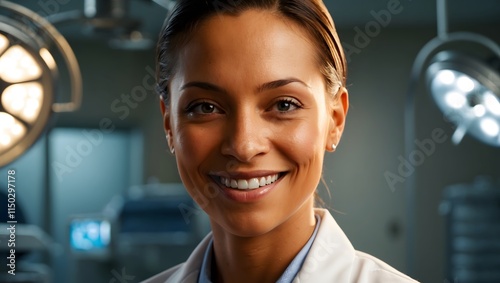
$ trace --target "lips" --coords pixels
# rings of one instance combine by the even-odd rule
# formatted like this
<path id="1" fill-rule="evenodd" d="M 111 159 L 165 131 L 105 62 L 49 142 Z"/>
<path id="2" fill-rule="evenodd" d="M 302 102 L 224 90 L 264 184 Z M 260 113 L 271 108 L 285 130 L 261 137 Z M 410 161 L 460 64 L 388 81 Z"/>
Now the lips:
<path id="1" fill-rule="evenodd" d="M 217 183 L 223 195 L 230 200 L 240 203 L 250 203 L 259 201 L 263 199 L 278 187 L 280 182 L 288 172 L 284 172 L 261 170 L 262 171 L 240 172 L 233 172 L 221 171 L 209 173 L 210 178 L 216 183 Z"/>
<path id="2" fill-rule="evenodd" d="M 274 174 L 265 176 L 246 179 L 235 179 L 222 177 L 218 177 L 220 183 L 228 188 L 231 188 L 241 190 L 249 190 L 258 189 L 259 187 L 263 187 L 271 184 L 278 180 L 280 176 L 279 174 Z"/>
<path id="3" fill-rule="evenodd" d="M 223 188 L 244 191 L 249 191 L 254 190 L 271 185 L 282 178 L 287 172 L 265 171 L 254 171 L 252 172 L 213 172 L 209 174 L 211 178 Z"/>

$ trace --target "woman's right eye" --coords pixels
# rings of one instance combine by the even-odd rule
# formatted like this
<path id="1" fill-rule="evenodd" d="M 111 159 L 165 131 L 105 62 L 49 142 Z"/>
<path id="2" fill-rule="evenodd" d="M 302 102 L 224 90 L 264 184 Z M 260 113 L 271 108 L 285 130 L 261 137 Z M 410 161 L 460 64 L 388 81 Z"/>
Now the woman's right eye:
<path id="1" fill-rule="evenodd" d="M 207 114 L 220 113 L 221 111 L 214 104 L 207 102 L 200 102 L 191 105 L 187 108 L 187 112 L 191 114 Z"/>

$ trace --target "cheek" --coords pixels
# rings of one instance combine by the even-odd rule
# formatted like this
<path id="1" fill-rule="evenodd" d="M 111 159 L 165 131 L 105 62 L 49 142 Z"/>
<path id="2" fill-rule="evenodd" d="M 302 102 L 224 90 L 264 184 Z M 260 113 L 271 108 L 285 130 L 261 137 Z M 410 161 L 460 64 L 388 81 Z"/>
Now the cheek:
<path id="1" fill-rule="evenodd" d="M 197 127 L 179 125 L 176 131 L 175 145 L 178 150 L 176 150 L 176 159 L 178 171 L 182 181 L 187 191 L 198 206 L 208 213 L 214 210 L 211 199 L 217 196 L 218 192 L 207 176 L 200 174 L 200 170 L 205 165 L 207 160 L 213 160 L 211 156 L 217 147 L 218 143 L 217 136 Z"/>
<path id="2" fill-rule="evenodd" d="M 325 117 L 320 113 L 316 112 L 299 123 L 296 123 L 294 127 L 289 127 L 286 132 L 282 133 L 282 142 L 280 148 L 281 153 L 293 166 L 290 173 L 289 186 L 292 191 L 301 192 L 291 196 L 298 201 L 302 201 L 306 198 L 311 197 L 318 185 L 321 177 L 323 166 L 323 162 L 325 151 L 325 139 L 327 134 Z"/>
<path id="3" fill-rule="evenodd" d="M 318 157 L 322 157 L 324 154 L 324 140 L 326 132 L 320 121 L 319 117 L 311 117 L 311 116 L 297 123 L 296 123 L 291 127 L 287 127 L 280 132 L 278 138 L 282 140 L 282 144 L 281 148 L 283 152 L 299 165 L 305 166 L 309 165 L 316 160 L 321 161 Z"/>
<path id="4" fill-rule="evenodd" d="M 185 167 L 194 168 L 205 160 L 211 154 L 216 151 L 220 142 L 218 137 L 220 136 L 212 129 L 208 128 L 188 126 L 180 124 L 177 128 L 176 131 L 175 145 L 179 153 L 177 156 L 178 162 L 183 162 Z"/>
<path id="5" fill-rule="evenodd" d="M 208 159 L 209 155 L 213 153 L 218 143 L 217 136 L 202 128 L 189 126 L 178 124 L 175 129 L 175 133 L 176 133 L 174 142 L 176 149 L 176 159 L 180 177 L 191 195 L 200 193 L 200 189 L 207 185 L 207 180 L 199 174 L 200 165 L 204 163 L 204 161 Z"/>
<path id="6" fill-rule="evenodd" d="M 308 152 L 311 153 L 319 150 L 320 138 L 323 135 L 316 125 L 311 123 L 300 123 L 293 131 L 289 131 L 290 135 L 290 141 L 296 145 L 295 147 L 299 152 L 306 153 Z"/>

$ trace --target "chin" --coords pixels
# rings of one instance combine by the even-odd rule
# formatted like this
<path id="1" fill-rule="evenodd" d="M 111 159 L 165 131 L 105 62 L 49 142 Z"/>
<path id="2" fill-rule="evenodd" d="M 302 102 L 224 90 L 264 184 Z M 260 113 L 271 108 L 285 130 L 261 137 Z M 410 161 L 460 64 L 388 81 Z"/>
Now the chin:
<path id="1" fill-rule="evenodd" d="M 225 212 L 223 217 L 211 218 L 211 223 L 212 229 L 219 227 L 224 230 L 224 231 L 239 237 L 257 237 L 269 233 L 281 224 L 280 217 L 269 212 L 260 210 L 262 211 Z"/>

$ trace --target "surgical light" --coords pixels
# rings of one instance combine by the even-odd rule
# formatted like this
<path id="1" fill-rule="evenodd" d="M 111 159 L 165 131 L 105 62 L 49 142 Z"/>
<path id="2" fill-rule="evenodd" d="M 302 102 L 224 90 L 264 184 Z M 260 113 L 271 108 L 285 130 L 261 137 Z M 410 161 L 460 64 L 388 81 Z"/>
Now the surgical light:
<path id="1" fill-rule="evenodd" d="M 466 132 L 481 141 L 493 146 L 500 146 L 500 137 L 498 129 L 500 122 L 500 74 L 492 67 L 478 59 L 455 51 L 441 51 L 434 56 L 427 70 L 427 79 L 430 92 L 439 108 L 449 117 L 454 117 L 453 121 L 460 129 L 452 140 L 458 143 Z"/>
<path id="2" fill-rule="evenodd" d="M 81 76 L 76 59 L 69 45 L 66 41 L 49 22 L 35 13 L 19 5 L 6 1 L 0 1 L 0 167 L 8 164 L 27 150 L 42 134 L 53 112 L 67 112 L 76 110 L 79 106 L 81 98 Z M 70 88 L 71 102 L 61 102 L 55 94 L 60 91 L 60 75 L 63 71 L 68 73 Z M 61 58 L 58 63 L 55 58 Z"/>

